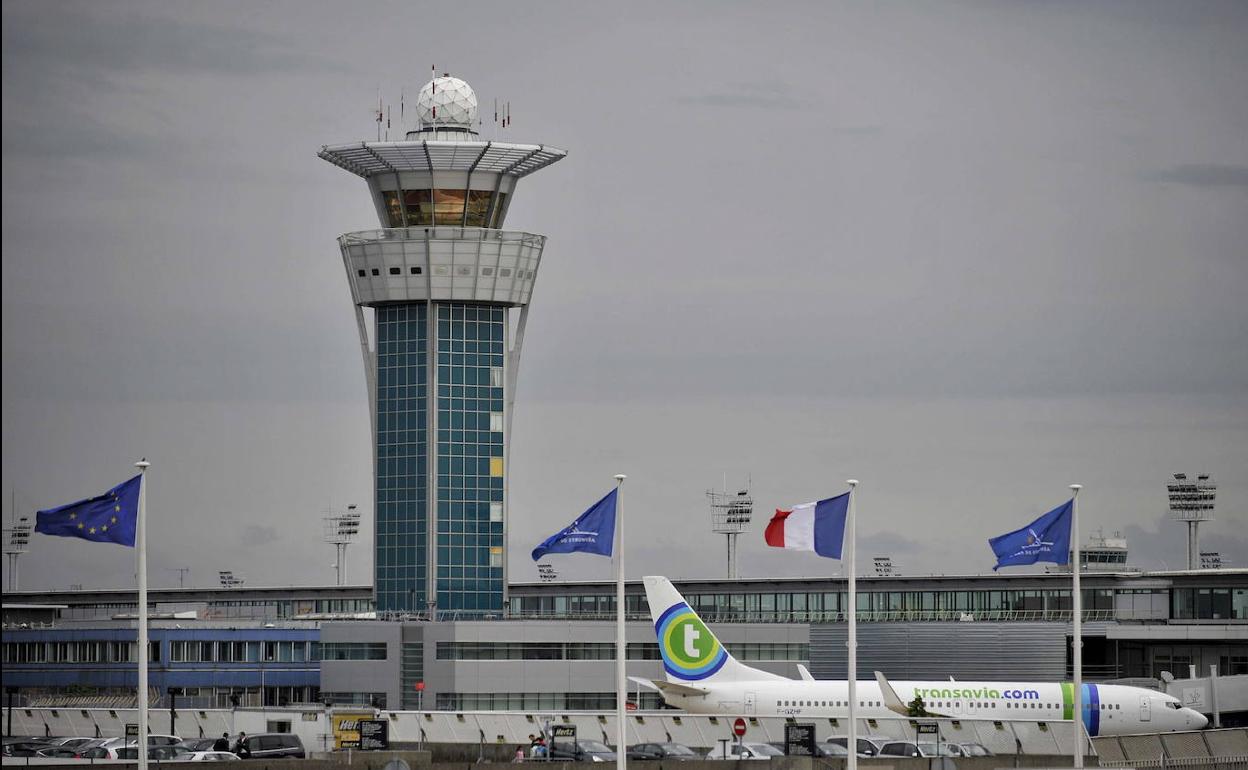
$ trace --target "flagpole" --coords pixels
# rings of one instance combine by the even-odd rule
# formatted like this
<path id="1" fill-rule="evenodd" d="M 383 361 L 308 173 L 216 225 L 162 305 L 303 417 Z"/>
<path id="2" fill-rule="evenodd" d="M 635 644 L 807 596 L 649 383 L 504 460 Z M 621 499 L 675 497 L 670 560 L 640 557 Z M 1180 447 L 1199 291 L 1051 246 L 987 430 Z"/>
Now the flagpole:
<path id="1" fill-rule="evenodd" d="M 1071 503 L 1071 542 L 1073 547 L 1072 564 L 1073 587 L 1072 604 L 1073 609 L 1072 648 L 1073 667 L 1074 747 L 1073 766 L 1078 769 L 1084 767 L 1083 730 L 1082 678 L 1081 594 L 1080 579 L 1081 568 L 1078 509 L 1077 497 L 1082 485 L 1072 483 L 1069 488 L 1073 491 Z"/>
<path id="2" fill-rule="evenodd" d="M 140 474 L 140 484 L 136 531 L 138 595 L 138 639 L 137 643 L 139 732 L 136 750 L 139 770 L 147 770 L 148 764 L 147 739 L 148 731 L 148 650 L 149 644 L 146 555 L 146 511 L 145 500 L 147 488 L 145 472 L 151 464 L 144 458 L 135 464 Z"/>
<path id="3" fill-rule="evenodd" d="M 615 530 L 617 627 L 616 641 L 617 707 L 617 770 L 625 770 L 626 764 L 626 664 L 625 607 L 624 576 L 624 521 L 620 488 L 626 477 L 623 473 L 614 476 L 617 483 Z"/>
<path id="4" fill-rule="evenodd" d="M 855 503 L 857 480 L 852 479 L 847 481 L 850 487 L 850 491 L 845 532 L 845 537 L 848 542 L 848 557 L 844 562 L 848 575 L 847 589 L 849 606 L 847 648 L 848 652 L 847 675 L 849 709 L 848 713 L 849 723 L 846 764 L 847 770 L 857 770 L 856 687 L 856 563 Z"/>

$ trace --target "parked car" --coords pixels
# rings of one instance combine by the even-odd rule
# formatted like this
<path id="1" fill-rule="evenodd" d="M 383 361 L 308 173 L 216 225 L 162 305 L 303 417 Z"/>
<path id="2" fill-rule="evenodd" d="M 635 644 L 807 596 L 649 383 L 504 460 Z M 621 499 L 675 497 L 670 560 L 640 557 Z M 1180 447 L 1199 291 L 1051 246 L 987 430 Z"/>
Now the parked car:
<path id="1" fill-rule="evenodd" d="M 961 743 L 957 744 L 961 751 L 963 756 L 971 757 L 982 756 L 994 756 L 994 753 L 986 747 L 978 743 L 970 742 L 968 743 Z"/>
<path id="2" fill-rule="evenodd" d="M 50 758 L 72 759 L 80 757 L 76 749 L 62 746 L 50 746 L 37 752 L 35 756 L 39 757 Z"/>
<path id="3" fill-rule="evenodd" d="M 84 749 L 80 748 L 78 756 L 85 759 L 120 759 L 119 752 L 126 748 L 120 745 L 106 746 L 101 744 Z"/>
<path id="4" fill-rule="evenodd" d="M 606 762 L 615 762 L 617 758 L 615 752 L 607 745 L 599 741 L 585 739 L 573 743 L 555 742 L 551 744 L 549 755 L 552 760 Z"/>
<path id="5" fill-rule="evenodd" d="M 235 761 L 241 759 L 238 755 L 231 752 L 211 751 L 196 751 L 178 757 L 178 761 Z"/>
<path id="6" fill-rule="evenodd" d="M 162 746 L 149 746 L 147 750 L 149 759 L 162 760 L 181 760 L 189 753 L 175 746 L 164 745 Z M 138 745 L 131 745 L 115 749 L 118 759 L 138 759 Z"/>
<path id="7" fill-rule="evenodd" d="M 247 736 L 243 743 L 243 747 L 237 752 L 241 759 L 278 758 L 290 757 L 302 759 L 306 757 L 305 749 L 298 735 L 291 733 L 266 733 Z"/>
<path id="8" fill-rule="evenodd" d="M 38 756 L 38 752 L 55 747 L 50 744 L 43 741 L 36 741 L 25 739 L 8 739 L 3 743 L 2 752 L 3 756 L 8 757 L 27 757 Z"/>
<path id="9" fill-rule="evenodd" d="M 955 757 L 963 755 L 956 744 L 931 742 L 893 741 L 882 745 L 879 756 L 924 757 Z"/>
<path id="10" fill-rule="evenodd" d="M 882 744 L 890 739 L 879 740 L 858 736 L 856 739 L 858 757 L 873 757 L 879 755 Z M 847 748 L 848 742 L 848 736 L 833 736 L 828 738 L 824 742 L 837 745 L 843 748 Z"/>
<path id="11" fill-rule="evenodd" d="M 86 737 L 57 737 L 46 740 L 50 744 L 67 748 L 73 748 L 89 743 L 97 739 Z"/>
<path id="12" fill-rule="evenodd" d="M 844 747 L 836 744 L 826 742 L 818 743 L 814 744 L 814 756 L 824 758 L 842 758 L 848 755 L 848 751 Z M 781 742 L 773 742 L 769 744 L 785 754 L 785 745 Z"/>
<path id="13" fill-rule="evenodd" d="M 160 746 L 173 746 L 183 741 L 180 737 L 172 735 L 149 734 L 147 738 L 147 744 L 149 747 Z M 135 738 L 119 737 L 112 737 L 104 740 L 100 745 L 108 747 L 123 747 L 137 743 Z"/>
<path id="14" fill-rule="evenodd" d="M 767 760 L 777 756 L 784 756 L 783 752 L 767 743 L 747 742 L 738 743 L 730 742 L 709 751 L 705 758 L 709 760 L 735 759 L 744 760 Z"/>
<path id="15" fill-rule="evenodd" d="M 627 758 L 631 760 L 656 760 L 663 759 L 681 761 L 686 760 L 701 759 L 700 755 L 687 746 L 677 743 L 669 742 L 665 743 L 649 743 L 637 744 L 627 748 Z"/>

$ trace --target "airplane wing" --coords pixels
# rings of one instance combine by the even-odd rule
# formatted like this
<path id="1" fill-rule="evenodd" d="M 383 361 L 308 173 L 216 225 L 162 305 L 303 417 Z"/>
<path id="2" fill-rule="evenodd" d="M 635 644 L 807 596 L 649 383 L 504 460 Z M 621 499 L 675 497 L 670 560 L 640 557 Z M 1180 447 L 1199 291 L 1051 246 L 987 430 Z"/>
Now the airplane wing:
<path id="1" fill-rule="evenodd" d="M 886 707 L 890 710 L 903 716 L 910 716 L 908 707 L 900 698 L 892 686 L 881 672 L 875 671 L 875 677 L 880 689 Z M 931 716 L 943 717 L 951 715 L 925 708 L 926 713 Z"/>
<path id="2" fill-rule="evenodd" d="M 659 690 L 652 680 L 634 676 L 629 676 L 628 679 L 634 683 L 648 688 L 655 691 Z"/>
<path id="3" fill-rule="evenodd" d="M 686 696 L 705 696 L 711 692 L 708 688 L 696 687 L 684 684 L 669 682 L 662 680 L 652 680 L 652 684 L 662 693 Z"/>
<path id="4" fill-rule="evenodd" d="M 816 681 L 804 664 L 797 664 L 797 668 L 803 681 Z"/>

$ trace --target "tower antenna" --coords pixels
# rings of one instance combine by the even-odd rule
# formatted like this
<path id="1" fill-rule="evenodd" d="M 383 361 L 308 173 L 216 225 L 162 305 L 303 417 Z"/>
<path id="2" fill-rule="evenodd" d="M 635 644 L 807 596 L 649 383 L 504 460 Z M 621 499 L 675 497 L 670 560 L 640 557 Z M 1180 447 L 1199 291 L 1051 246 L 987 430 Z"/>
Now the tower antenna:
<path id="1" fill-rule="evenodd" d="M 377 131 L 377 141 L 381 141 L 381 126 L 383 119 L 383 114 L 382 101 L 380 91 L 380 86 L 377 87 L 377 99 L 378 99 L 376 115 Z"/>

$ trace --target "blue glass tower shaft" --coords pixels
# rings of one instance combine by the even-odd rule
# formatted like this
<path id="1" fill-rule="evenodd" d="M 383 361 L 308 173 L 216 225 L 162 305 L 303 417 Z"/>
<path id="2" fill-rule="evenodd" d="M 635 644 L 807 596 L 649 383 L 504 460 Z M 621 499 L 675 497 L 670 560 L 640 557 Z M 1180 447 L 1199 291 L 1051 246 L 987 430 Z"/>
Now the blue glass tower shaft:
<path id="1" fill-rule="evenodd" d="M 476 612 L 496 612 L 502 610 L 504 585 L 505 369 L 507 338 L 507 308 L 469 303 L 406 303 L 378 307 L 376 317 L 377 364 L 376 407 L 377 443 L 375 577 L 378 611 L 418 612 L 431 608 Z M 431 330 L 427 317 L 431 311 L 436 321 Z"/>

